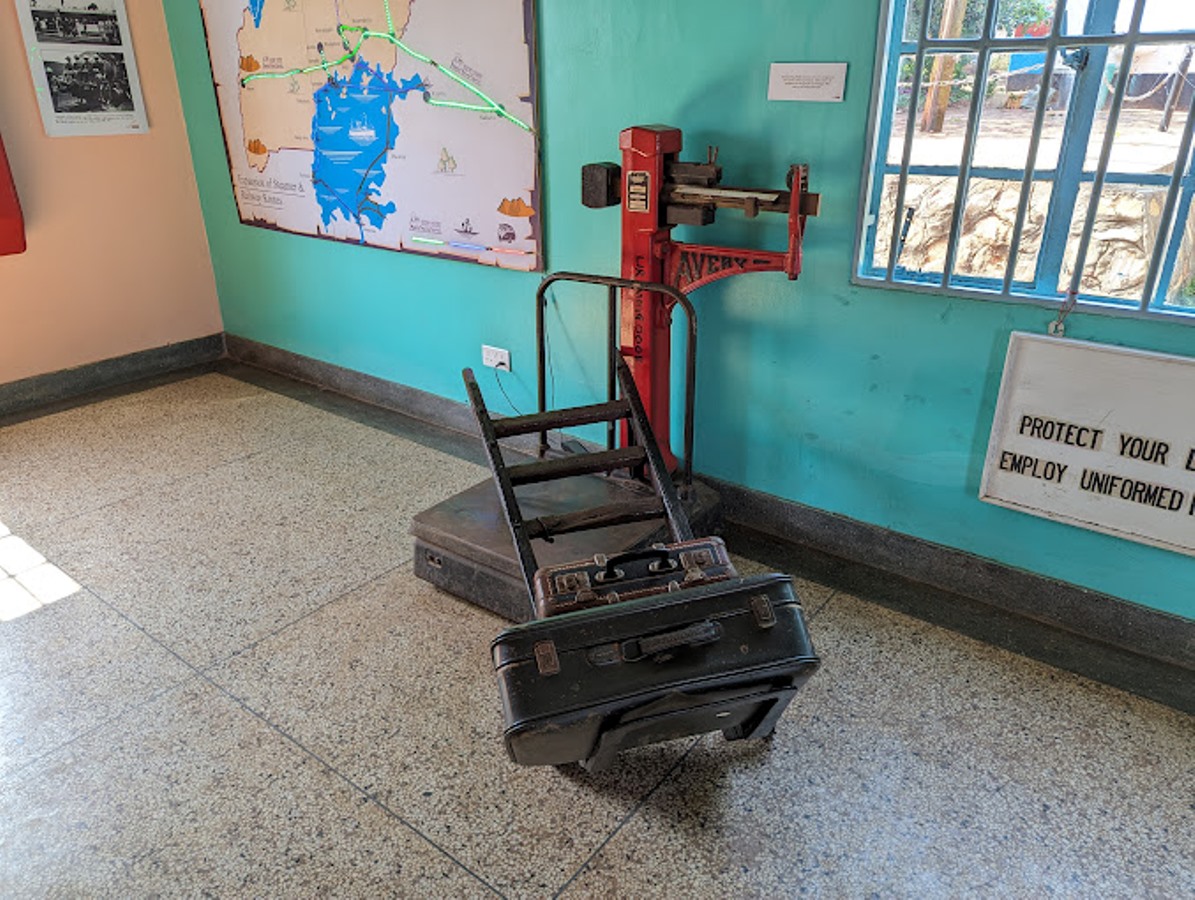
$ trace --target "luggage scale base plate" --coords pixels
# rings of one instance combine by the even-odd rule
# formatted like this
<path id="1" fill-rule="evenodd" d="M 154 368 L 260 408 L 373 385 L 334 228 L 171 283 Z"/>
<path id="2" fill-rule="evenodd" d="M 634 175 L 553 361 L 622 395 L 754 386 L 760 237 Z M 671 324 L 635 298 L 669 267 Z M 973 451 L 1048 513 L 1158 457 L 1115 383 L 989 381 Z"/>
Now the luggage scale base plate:
<path id="1" fill-rule="evenodd" d="M 488 479 L 414 516 L 411 532 L 415 539 L 413 570 L 416 576 L 451 594 L 517 623 L 532 619 L 530 599 L 517 560 L 513 542 L 493 480 Z M 651 490 L 636 480 L 592 475 L 519 487 L 519 503 L 525 519 L 571 512 L 579 509 L 653 496 Z M 670 539 L 664 520 L 650 520 L 558 536 L 551 543 L 535 539 L 533 545 L 540 567 L 591 558 L 596 552 L 610 555 Z M 681 498 L 696 535 L 712 535 L 721 531 L 721 513 L 719 495 L 698 481 Z"/>

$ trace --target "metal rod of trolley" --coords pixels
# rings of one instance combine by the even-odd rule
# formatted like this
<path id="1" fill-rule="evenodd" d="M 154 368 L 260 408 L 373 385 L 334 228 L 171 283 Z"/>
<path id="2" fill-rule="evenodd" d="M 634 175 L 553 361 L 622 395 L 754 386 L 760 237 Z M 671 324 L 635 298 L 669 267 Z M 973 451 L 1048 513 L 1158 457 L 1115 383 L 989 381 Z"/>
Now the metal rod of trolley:
<path id="1" fill-rule="evenodd" d="M 613 400 L 616 392 L 616 375 L 617 363 L 621 353 L 618 340 L 618 289 L 614 286 L 608 286 L 607 328 L 607 400 Z M 616 443 L 616 426 L 614 421 L 608 421 L 607 426 L 607 450 L 614 450 Z"/>
<path id="2" fill-rule="evenodd" d="M 571 272 L 559 272 L 548 276 L 542 281 L 536 297 L 537 366 L 538 412 L 546 412 L 546 328 L 545 317 L 547 289 L 558 281 L 592 284 L 606 286 L 609 290 L 607 331 L 609 344 L 607 379 L 608 400 L 615 400 L 615 357 L 621 353 L 617 337 L 617 289 L 665 294 L 677 303 L 686 315 L 688 330 L 686 354 L 682 483 L 686 486 L 692 485 L 696 367 L 697 322 L 694 307 L 685 292 L 666 284 Z M 548 449 L 547 431 L 539 432 L 539 456 L 545 455 Z M 613 424 L 608 426 L 607 442 L 613 448 Z"/>

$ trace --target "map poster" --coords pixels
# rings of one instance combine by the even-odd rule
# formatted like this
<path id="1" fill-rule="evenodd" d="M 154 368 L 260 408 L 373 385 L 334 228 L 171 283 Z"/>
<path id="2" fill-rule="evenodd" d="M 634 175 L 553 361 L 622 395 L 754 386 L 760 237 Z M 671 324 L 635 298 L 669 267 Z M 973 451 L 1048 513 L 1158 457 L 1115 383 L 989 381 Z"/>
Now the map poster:
<path id="1" fill-rule="evenodd" d="M 126 134 L 147 132 L 148 126 L 124 0 L 14 0 L 30 63 L 31 71 L 45 130 L 52 137 Z"/>
<path id="2" fill-rule="evenodd" d="M 533 0 L 200 0 L 236 204 L 243 224 L 387 249 L 434 255 L 520 270 L 542 269 Z"/>

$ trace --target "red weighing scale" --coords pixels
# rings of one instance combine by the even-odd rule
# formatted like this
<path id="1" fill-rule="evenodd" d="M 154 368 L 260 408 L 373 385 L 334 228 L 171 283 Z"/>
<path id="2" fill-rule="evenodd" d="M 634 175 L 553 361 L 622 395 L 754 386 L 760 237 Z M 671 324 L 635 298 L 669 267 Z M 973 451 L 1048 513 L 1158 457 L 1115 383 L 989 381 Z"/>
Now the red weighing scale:
<path id="1" fill-rule="evenodd" d="M 595 163 L 582 168 L 582 203 L 591 208 L 622 206 L 621 278 L 557 272 L 544 280 L 536 299 L 539 413 L 545 414 L 545 289 L 560 280 L 604 285 L 608 290 L 609 392 L 614 399 L 614 352 L 626 359 L 666 464 L 680 482 L 679 493 L 696 533 L 715 534 L 720 524 L 718 495 L 692 477 L 693 394 L 697 323 L 686 293 L 719 279 L 750 272 L 780 271 L 794 281 L 801 271 L 801 250 L 807 217 L 819 214 L 820 196 L 808 192 L 808 166 L 791 165 L 784 190 L 724 187 L 716 149 L 710 148 L 705 163 L 681 162 L 682 133 L 665 126 L 635 126 L 620 133 L 621 164 Z M 418 514 L 413 521 L 415 575 L 446 591 L 517 622 L 529 617 L 526 584 L 493 479 L 488 479 Z M 521 486 L 518 501 L 539 541 L 536 558 L 546 566 L 638 548 L 660 539 L 667 532 L 663 522 L 630 520 L 617 512 L 638 507 L 652 490 L 632 473 L 623 476 L 589 466 L 584 454 L 552 449 L 544 431 L 537 446 L 540 458 L 560 461 L 546 468 L 575 470 L 578 475 Z M 787 216 L 787 246 L 779 252 L 677 242 L 670 233 L 676 225 L 706 226 L 714 222 L 717 209 L 740 209 L 749 219 L 765 211 Z M 673 452 L 669 436 L 672 313 L 680 305 L 688 320 L 684 448 L 680 461 Z M 590 509 L 605 510 L 613 525 L 573 533 L 569 526 Z M 622 423 L 621 445 L 628 446 L 628 427 Z M 617 442 L 611 425 L 607 455 Z"/>

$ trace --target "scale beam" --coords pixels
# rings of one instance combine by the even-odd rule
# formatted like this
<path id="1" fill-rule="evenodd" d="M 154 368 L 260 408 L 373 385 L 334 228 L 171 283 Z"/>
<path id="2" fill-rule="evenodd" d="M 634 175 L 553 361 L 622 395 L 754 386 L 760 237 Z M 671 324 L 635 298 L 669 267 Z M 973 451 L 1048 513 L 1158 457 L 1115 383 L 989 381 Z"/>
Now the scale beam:
<path id="1" fill-rule="evenodd" d="M 622 206 L 621 278 L 662 283 L 687 292 L 723 278 L 750 272 L 780 271 L 793 281 L 800 275 L 802 246 L 807 217 L 820 213 L 820 195 L 808 192 L 808 166 L 791 165 L 785 190 L 722 186 L 717 148 L 710 148 L 706 163 L 678 161 L 683 139 L 680 130 L 664 126 L 639 126 L 624 130 L 619 137 L 623 163 L 595 163 L 582 167 L 582 203 L 591 208 Z M 670 359 L 672 298 L 662 294 L 630 289 L 622 291 L 620 347 L 628 362 L 662 452 L 670 468 L 677 466 L 669 442 Z M 676 225 L 703 226 L 714 223 L 718 209 L 739 209 L 750 219 L 762 213 L 780 213 L 788 216 L 787 244 L 784 250 L 751 250 L 674 241 L 670 231 Z"/>

